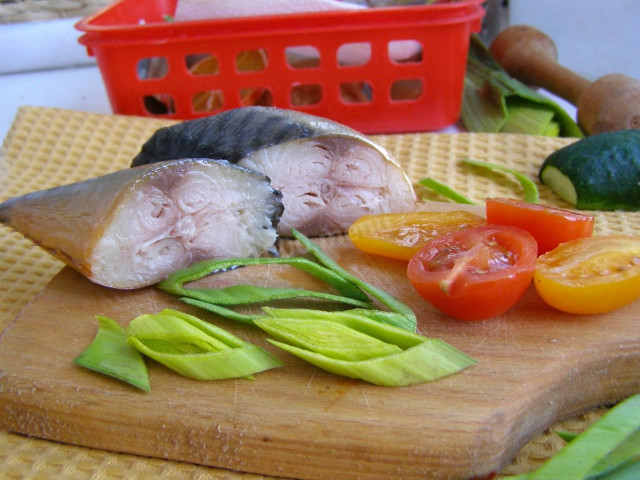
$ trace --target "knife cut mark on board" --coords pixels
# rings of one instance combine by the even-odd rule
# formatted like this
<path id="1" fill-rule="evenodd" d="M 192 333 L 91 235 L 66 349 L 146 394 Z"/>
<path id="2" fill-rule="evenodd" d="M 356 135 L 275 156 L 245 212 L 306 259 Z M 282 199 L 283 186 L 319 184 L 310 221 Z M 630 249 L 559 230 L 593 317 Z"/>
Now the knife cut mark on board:
<path id="1" fill-rule="evenodd" d="M 303 395 L 306 395 L 312 383 L 317 372 L 318 368 L 314 368 L 313 371 L 313 372 L 307 384 L 303 393 Z"/>

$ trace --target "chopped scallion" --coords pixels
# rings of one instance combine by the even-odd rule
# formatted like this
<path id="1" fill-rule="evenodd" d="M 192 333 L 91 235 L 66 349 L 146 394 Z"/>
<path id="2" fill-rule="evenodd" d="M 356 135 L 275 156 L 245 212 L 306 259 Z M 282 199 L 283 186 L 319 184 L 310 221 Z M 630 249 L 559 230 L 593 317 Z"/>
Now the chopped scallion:
<path id="1" fill-rule="evenodd" d="M 539 192 L 535 183 L 527 176 L 513 169 L 500 165 L 484 162 L 476 161 L 468 159 L 463 159 L 463 162 L 468 165 L 490 170 L 497 170 L 514 175 L 521 185 L 524 191 L 525 201 L 531 203 L 535 204 L 539 202 Z"/>
<path id="2" fill-rule="evenodd" d="M 378 300 L 394 312 L 404 315 L 413 326 L 412 330 L 415 330 L 416 320 L 415 313 L 406 305 L 388 293 L 354 276 L 339 265 L 324 252 L 314 243 L 295 229 L 292 229 L 292 235 L 310 251 L 321 264 L 338 274 L 344 279 L 352 283 Z"/>
<path id="3" fill-rule="evenodd" d="M 382 386 L 403 386 L 433 380 L 456 373 L 474 364 L 474 360 L 441 340 L 432 339 L 355 314 L 281 309 L 265 309 L 268 316 L 254 320 L 255 324 L 278 340 L 268 340 L 278 347 L 318 367 L 335 374 L 358 379 Z"/>
<path id="4" fill-rule="evenodd" d="M 269 369 L 282 366 L 282 362 L 261 348 L 243 341 L 225 330 L 185 313 L 170 309 L 166 309 L 157 314 L 142 315 L 132 320 L 127 328 L 128 343 L 145 355 L 186 377 L 198 380 L 211 380 L 243 377 Z"/>
<path id="5" fill-rule="evenodd" d="M 465 204 L 469 204 L 473 205 L 475 203 L 450 187 L 432 178 L 428 177 L 419 180 L 419 184 L 428 188 L 441 195 L 458 203 Z"/>
<path id="6" fill-rule="evenodd" d="M 575 437 L 568 435 L 570 442 L 559 452 L 535 471 L 520 475 L 503 478 L 510 480 L 553 480 L 558 479 L 569 480 L 604 479 L 612 480 L 635 479 L 640 467 L 640 394 L 636 394 L 615 406 L 583 432 Z"/>
<path id="7" fill-rule="evenodd" d="M 127 344 L 127 339 L 124 328 L 112 319 L 104 316 L 96 316 L 99 322 L 99 329 L 91 345 L 74 359 L 75 363 L 84 367 L 118 379 L 146 391 L 150 391 L 149 379 L 143 357 L 136 349 Z"/>

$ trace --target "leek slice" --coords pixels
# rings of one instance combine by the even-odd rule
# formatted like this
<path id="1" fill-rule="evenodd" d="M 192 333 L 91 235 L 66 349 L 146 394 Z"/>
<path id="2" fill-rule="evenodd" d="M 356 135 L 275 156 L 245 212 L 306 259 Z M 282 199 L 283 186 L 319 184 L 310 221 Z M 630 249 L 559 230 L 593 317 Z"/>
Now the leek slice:
<path id="1" fill-rule="evenodd" d="M 438 181 L 432 178 L 428 177 L 419 180 L 419 184 L 428 188 L 439 194 L 456 202 L 457 203 L 474 205 L 475 203 L 445 184 Z"/>
<path id="2" fill-rule="evenodd" d="M 292 299 L 301 297 L 314 298 L 338 302 L 364 308 L 370 307 L 370 303 L 347 297 L 309 290 L 290 288 L 275 288 L 241 284 L 219 289 L 187 289 L 187 296 L 219 305 L 243 305 L 255 303 L 262 303 L 275 300 L 281 300 Z"/>
<path id="3" fill-rule="evenodd" d="M 343 312 L 330 312 L 334 315 L 339 314 L 355 314 L 369 318 L 377 322 L 385 323 L 406 330 L 415 331 L 416 325 L 414 320 L 410 317 L 401 313 L 371 309 L 356 308 L 342 311 Z"/>
<path id="4" fill-rule="evenodd" d="M 416 329 L 416 318 L 414 313 L 411 308 L 390 294 L 354 276 L 343 268 L 327 255 L 314 243 L 295 229 L 292 229 L 292 234 L 309 252 L 313 254 L 320 263 L 326 267 L 339 275 L 344 279 L 352 283 L 378 300 L 394 312 L 398 313 L 406 317 L 409 322 L 413 325 L 412 330 Z"/>
<path id="5" fill-rule="evenodd" d="M 640 462 L 640 426 L 623 442 L 621 443 L 598 462 L 585 478 L 590 479 L 594 479 L 599 478 L 603 475 L 613 471 L 619 469 L 621 465 L 626 465 L 635 462 Z M 554 432 L 568 443 L 580 435 L 579 434 L 561 431 Z M 639 476 L 633 478 L 640 478 Z"/>
<path id="6" fill-rule="evenodd" d="M 175 272 L 156 286 L 169 293 L 180 295 L 182 301 L 233 320 L 249 324 L 262 315 L 246 315 L 234 311 L 224 306 L 239 305 L 302 297 L 311 297 L 340 302 L 356 307 L 360 310 L 370 310 L 369 318 L 413 331 L 416 329 L 416 317 L 412 310 L 405 304 L 386 292 L 352 275 L 328 257 L 316 244 L 294 229 L 293 234 L 316 258 L 321 264 L 300 257 L 284 258 L 257 258 L 210 260 L 202 261 L 190 267 Z M 263 265 L 265 264 L 286 264 L 299 269 L 327 282 L 344 296 L 298 289 L 288 289 L 270 288 L 252 285 L 238 285 L 221 289 L 184 288 L 184 283 L 200 279 L 211 274 L 250 265 Z M 391 313 L 374 309 L 367 293 L 391 309 Z"/>
<path id="7" fill-rule="evenodd" d="M 228 308 L 205 301 L 186 297 L 180 298 L 180 300 L 186 303 L 219 315 L 225 318 L 247 324 L 253 324 L 253 320 L 262 316 L 263 315 L 247 314 L 243 314 Z"/>
<path id="8" fill-rule="evenodd" d="M 132 320 L 127 328 L 128 343 L 145 355 L 186 377 L 198 380 L 212 380 L 242 377 L 284 365 L 281 361 L 261 348 L 241 340 L 225 330 L 203 321 L 194 316 L 171 309 L 166 309 L 157 314 L 142 315 Z"/>
<path id="9" fill-rule="evenodd" d="M 525 201 L 531 203 L 535 204 L 539 202 L 539 191 L 535 183 L 527 176 L 517 171 L 510 168 L 495 164 L 467 159 L 463 159 L 463 163 L 470 165 L 489 170 L 497 170 L 514 175 L 521 185 L 524 191 Z"/>
<path id="10" fill-rule="evenodd" d="M 208 301 L 209 295 L 216 296 L 215 289 L 189 289 L 184 287 L 184 283 L 200 279 L 208 275 L 226 271 L 245 266 L 275 264 L 282 264 L 289 265 L 314 276 L 329 284 L 345 297 L 363 302 L 370 301 L 366 294 L 356 286 L 331 270 L 299 256 L 290 258 L 266 258 L 216 259 L 199 262 L 187 268 L 176 271 L 156 286 L 161 289 L 170 293 Z M 294 289 L 288 289 L 287 298 L 293 298 L 293 292 L 299 292 L 301 296 L 309 295 L 309 291 Z M 256 288 L 254 293 L 269 296 L 269 288 Z M 236 292 L 235 293 L 246 297 L 246 292 Z M 236 304 L 247 303 L 239 300 Z M 234 295 L 228 291 L 228 295 Z M 271 289 L 275 293 L 276 289 Z M 265 301 L 261 299 L 257 301 Z"/>
<path id="11" fill-rule="evenodd" d="M 575 437 L 558 453 L 535 471 L 525 474 L 504 478 L 511 480 L 544 480 L 561 479 L 566 480 L 635 478 L 640 467 L 638 455 L 640 428 L 640 394 L 636 394 L 615 406 L 583 432 Z"/>
<path id="12" fill-rule="evenodd" d="M 558 124 L 553 121 L 554 116 L 554 112 L 550 109 L 538 104 L 528 104 L 524 102 L 513 102 L 509 107 L 509 115 L 501 129 L 501 133 L 519 133 L 526 132 L 530 134 L 537 135 L 551 134 L 556 131 L 555 128 Z"/>
<path id="13" fill-rule="evenodd" d="M 148 392 L 150 388 L 147 370 L 143 358 L 139 352 L 128 344 L 125 329 L 112 319 L 104 316 L 96 316 L 99 322 L 99 329 L 93 341 L 87 349 L 74 359 L 75 363 L 84 367 L 115 378 Z"/>
<path id="14" fill-rule="evenodd" d="M 583 138 L 584 134 L 574 120 L 554 101 L 536 92 L 508 74 L 493 57 L 477 35 L 472 35 L 468 55 L 463 94 L 461 118 L 468 131 L 493 133 L 506 132 Z"/>
<path id="15" fill-rule="evenodd" d="M 402 351 L 400 347 L 380 340 L 338 323 L 320 319 L 280 318 L 276 321 L 258 320 L 261 328 L 269 334 L 284 340 L 290 344 L 302 349 L 312 351 L 334 359 L 357 361 L 398 353 Z"/>
<path id="16" fill-rule="evenodd" d="M 386 324 L 381 323 L 351 311 L 331 312 L 309 309 L 295 309 L 263 307 L 266 316 L 272 318 L 293 318 L 306 320 L 311 319 L 329 321 L 343 325 L 379 339 L 385 342 L 396 345 L 403 349 L 409 348 L 416 345 L 416 342 L 423 338 L 418 334 Z"/>
<path id="17" fill-rule="evenodd" d="M 268 339 L 270 343 L 316 366 L 334 374 L 362 380 L 381 386 L 404 386 L 438 379 L 458 372 L 474 364 L 475 360 L 441 340 L 427 338 L 412 332 L 375 321 L 363 316 L 341 312 L 336 316 L 332 312 L 280 309 L 264 309 L 268 316 L 254 320 L 256 325 L 278 340 Z M 367 341 L 376 346 L 375 355 L 368 358 L 362 357 L 362 346 L 368 343 L 362 339 L 368 337 L 372 339 Z M 318 322 L 322 328 L 309 329 L 309 324 Z M 334 342 L 335 348 L 328 347 Z"/>
<path id="18" fill-rule="evenodd" d="M 385 323 L 406 330 L 415 331 L 415 324 L 407 316 L 394 312 L 360 308 L 329 312 L 320 310 L 287 308 L 288 309 L 273 309 L 269 307 L 262 307 L 263 311 L 268 312 L 274 311 L 293 312 L 315 312 L 318 318 L 326 318 L 322 315 L 327 314 L 334 316 L 339 316 L 353 314 L 366 317 L 377 322 Z M 229 319 L 248 324 L 252 324 L 255 319 L 262 318 L 264 315 L 256 314 L 242 314 L 230 309 L 210 303 L 190 298 L 182 298 L 184 302 L 219 315 Z"/>

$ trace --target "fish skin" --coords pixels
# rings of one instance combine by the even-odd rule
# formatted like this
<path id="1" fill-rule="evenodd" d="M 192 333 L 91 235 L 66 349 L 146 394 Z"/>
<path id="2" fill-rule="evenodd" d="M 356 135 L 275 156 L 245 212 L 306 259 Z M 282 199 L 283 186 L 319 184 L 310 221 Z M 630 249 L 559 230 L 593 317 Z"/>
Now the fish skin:
<path id="1" fill-rule="evenodd" d="M 412 184 L 398 163 L 387 150 L 359 132 L 331 120 L 297 111 L 270 107 L 251 106 L 228 110 L 212 116 L 186 121 L 159 129 L 144 143 L 139 154 L 134 158 L 131 165 L 135 166 L 175 158 L 188 157 L 211 158 L 222 158 L 236 164 L 259 152 L 305 140 L 316 140 L 320 143 L 330 143 L 336 139 L 367 147 L 381 155 L 383 162 L 393 166 L 393 185 L 401 188 L 395 192 L 404 198 L 400 203 L 403 210 L 413 210 L 416 197 Z M 310 236 L 342 233 L 346 230 L 348 219 L 331 229 L 316 226 L 306 230 L 304 224 L 289 221 L 286 190 L 297 189 L 298 185 L 288 185 L 274 184 L 275 189 L 283 191 L 285 207 L 282 225 L 288 225 L 280 234 L 289 235 L 291 226 Z M 378 211 L 364 211 L 361 213 L 390 213 L 389 206 L 377 205 Z M 271 178 L 271 174 L 253 163 L 247 167 L 261 171 Z"/>
<path id="2" fill-rule="evenodd" d="M 251 106 L 228 110 L 215 115 L 181 122 L 158 130 L 144 143 L 139 154 L 132 160 L 131 167 L 160 161 L 175 159 L 177 155 L 183 155 L 179 158 L 201 158 L 224 159 L 232 163 L 236 163 L 243 158 L 257 150 L 294 140 L 337 134 L 340 128 L 346 129 L 342 134 L 366 138 L 357 132 L 325 119 L 297 112 L 270 107 Z"/>
<path id="3" fill-rule="evenodd" d="M 134 289 L 157 283 L 174 271 L 201 260 L 218 256 L 256 256 L 264 252 L 276 253 L 276 228 L 283 210 L 280 192 L 272 188 L 267 177 L 262 174 L 227 162 L 207 159 L 181 159 L 117 171 L 109 174 L 8 199 L 0 205 L 0 221 L 22 234 L 94 282 L 104 286 L 121 289 Z M 226 248 L 239 250 L 217 255 L 218 248 L 208 239 L 220 237 L 228 238 Z M 203 181 L 207 193 L 205 202 L 210 202 L 212 187 L 219 186 L 213 206 L 202 202 L 197 190 Z M 215 233 L 218 220 L 224 231 L 217 235 L 206 235 L 205 243 L 197 236 L 202 233 Z M 251 219 L 252 213 L 238 213 L 256 206 L 264 208 Z M 220 206 L 226 197 L 236 203 Z M 240 215 L 222 224 L 227 215 Z M 247 245 L 242 244 L 242 237 L 249 239 Z M 246 191 L 239 191 L 238 185 L 245 186 Z M 198 221 L 208 222 L 198 227 Z M 256 225 L 247 225 L 246 220 Z"/>

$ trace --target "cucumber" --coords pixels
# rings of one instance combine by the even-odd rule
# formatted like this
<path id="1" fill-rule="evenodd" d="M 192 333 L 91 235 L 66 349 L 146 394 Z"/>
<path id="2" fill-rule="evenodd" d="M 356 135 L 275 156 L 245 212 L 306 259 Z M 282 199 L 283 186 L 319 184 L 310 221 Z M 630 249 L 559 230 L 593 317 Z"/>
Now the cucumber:
<path id="1" fill-rule="evenodd" d="M 604 133 L 587 137 L 556 151 L 547 157 L 540 168 L 539 175 L 540 180 L 560 197 L 580 210 L 627 210 L 636 211 L 640 210 L 640 130 L 624 130 Z"/>

